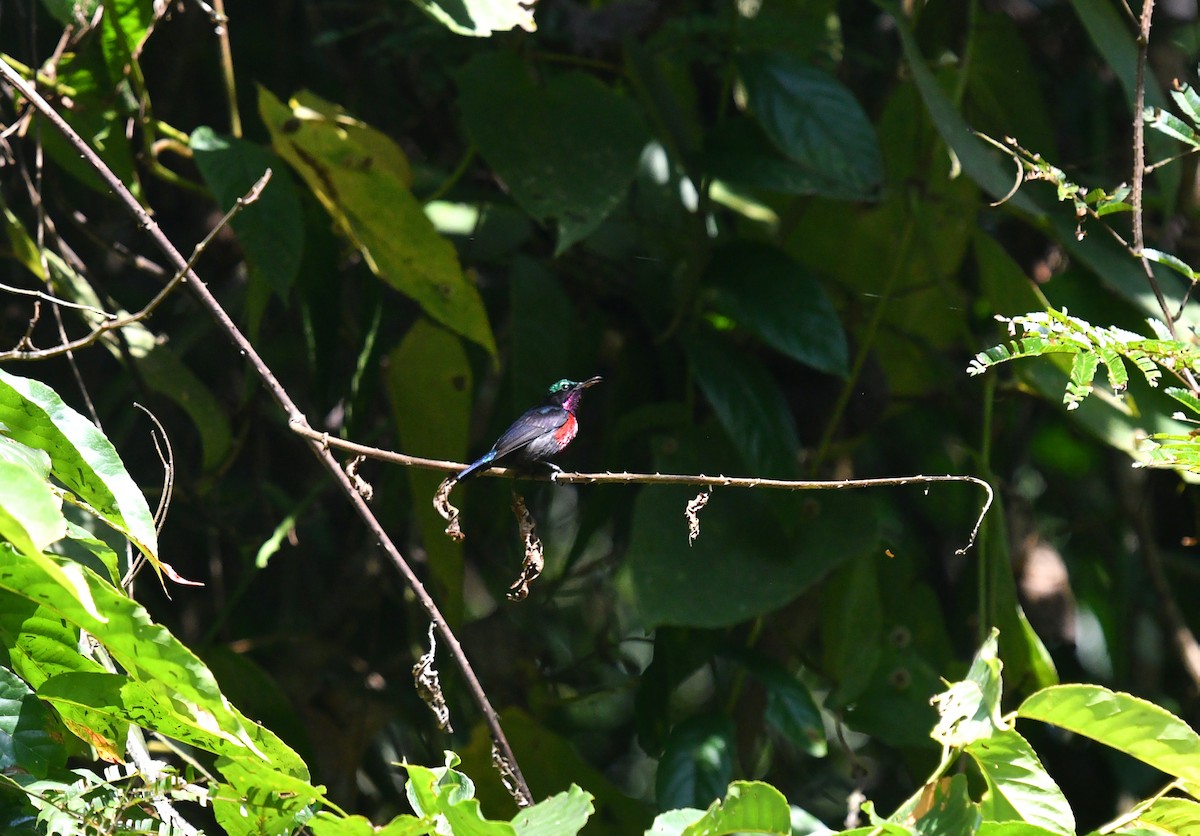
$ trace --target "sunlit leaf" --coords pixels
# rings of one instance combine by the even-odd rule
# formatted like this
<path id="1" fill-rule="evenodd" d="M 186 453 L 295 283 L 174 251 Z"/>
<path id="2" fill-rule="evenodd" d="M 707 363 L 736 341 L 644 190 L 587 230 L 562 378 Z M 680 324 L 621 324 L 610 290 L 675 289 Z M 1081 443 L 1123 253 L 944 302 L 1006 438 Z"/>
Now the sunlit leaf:
<path id="1" fill-rule="evenodd" d="M 491 328 L 478 291 L 463 272 L 452 243 L 438 234 L 409 187 L 411 175 L 405 155 L 391 139 L 310 93 L 300 92 L 285 105 L 263 88 L 259 89 L 259 108 L 276 152 L 295 168 L 344 233 L 360 251 L 370 269 L 385 282 L 416 301 L 428 316 L 495 354 L 496 350 Z"/>
<path id="2" fill-rule="evenodd" d="M 519 28 L 529 32 L 538 30 L 533 18 L 533 7 L 537 0 L 412 0 L 417 6 L 452 32 L 483 38 L 497 32 L 504 32 Z"/>
<path id="3" fill-rule="evenodd" d="M 964 750 L 976 761 L 988 787 L 982 806 L 984 818 L 994 820 L 1019 819 L 1063 836 L 1070 836 L 1075 833 L 1074 815 L 1063 793 L 1047 772 L 1029 743 L 1014 730 L 1007 729 L 969 743 Z"/>
<path id="4" fill-rule="evenodd" d="M 90 510 L 126 536 L 158 567 L 157 538 L 151 514 L 144 496 L 127 472 L 111 443 L 93 423 L 67 405 L 48 387 L 36 380 L 19 377 L 0 370 L 0 424 L 5 435 L 30 447 L 42 450 L 50 455 L 53 475 L 76 495 Z"/>
<path id="5" fill-rule="evenodd" d="M 1170 775 L 1192 781 L 1200 781 L 1200 736 L 1185 722 L 1159 706 L 1126 693 L 1115 692 L 1098 685 L 1070 684 L 1043 689 L 1028 697 L 1018 709 L 1018 716 L 1055 725 L 1118 750 Z"/>

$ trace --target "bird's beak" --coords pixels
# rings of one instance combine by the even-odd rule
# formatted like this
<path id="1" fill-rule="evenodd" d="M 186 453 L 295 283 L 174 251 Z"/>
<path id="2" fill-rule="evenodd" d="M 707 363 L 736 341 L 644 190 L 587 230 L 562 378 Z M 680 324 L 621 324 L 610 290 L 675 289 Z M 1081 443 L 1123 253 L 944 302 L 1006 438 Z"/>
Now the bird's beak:
<path id="1" fill-rule="evenodd" d="M 590 387 L 602 381 L 602 376 L 594 376 L 580 383 L 579 386 L 581 389 Z"/>

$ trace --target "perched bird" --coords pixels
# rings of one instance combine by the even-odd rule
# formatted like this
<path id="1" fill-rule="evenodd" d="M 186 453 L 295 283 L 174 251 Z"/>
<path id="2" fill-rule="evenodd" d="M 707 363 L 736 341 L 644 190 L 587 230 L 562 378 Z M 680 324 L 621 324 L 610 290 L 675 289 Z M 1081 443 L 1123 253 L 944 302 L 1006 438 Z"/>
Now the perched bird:
<path id="1" fill-rule="evenodd" d="M 522 414 L 499 438 L 488 452 L 456 475 L 455 481 L 461 481 L 492 466 L 518 466 L 540 465 L 550 468 L 552 480 L 563 470 L 547 460 L 564 450 L 577 434 L 578 424 L 575 413 L 584 390 L 602 380 L 597 376 L 580 382 L 563 379 L 553 384 L 549 389 L 544 403 Z"/>

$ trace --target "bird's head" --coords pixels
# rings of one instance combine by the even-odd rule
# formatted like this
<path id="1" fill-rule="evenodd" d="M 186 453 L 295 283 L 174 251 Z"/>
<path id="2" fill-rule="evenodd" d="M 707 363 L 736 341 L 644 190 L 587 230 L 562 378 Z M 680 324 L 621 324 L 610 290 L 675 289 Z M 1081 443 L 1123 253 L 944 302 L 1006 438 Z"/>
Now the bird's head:
<path id="1" fill-rule="evenodd" d="M 550 386 L 547 395 L 549 401 L 566 409 L 573 412 L 582 396 L 583 390 L 598 383 L 603 379 L 599 375 L 580 382 L 564 379 L 558 381 Z"/>

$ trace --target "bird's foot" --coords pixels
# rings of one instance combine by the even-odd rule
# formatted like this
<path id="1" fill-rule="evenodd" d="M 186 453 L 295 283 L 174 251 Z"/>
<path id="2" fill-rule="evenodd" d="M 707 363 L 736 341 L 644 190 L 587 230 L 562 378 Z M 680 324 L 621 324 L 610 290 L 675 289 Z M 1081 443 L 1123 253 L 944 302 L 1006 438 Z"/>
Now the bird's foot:
<path id="1" fill-rule="evenodd" d="M 564 472 L 562 468 L 552 463 L 547 462 L 546 464 L 550 471 L 550 482 L 556 482 L 559 475 L 560 475 Z"/>

